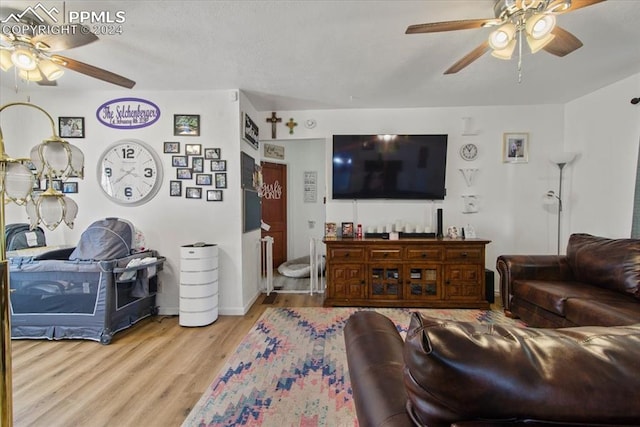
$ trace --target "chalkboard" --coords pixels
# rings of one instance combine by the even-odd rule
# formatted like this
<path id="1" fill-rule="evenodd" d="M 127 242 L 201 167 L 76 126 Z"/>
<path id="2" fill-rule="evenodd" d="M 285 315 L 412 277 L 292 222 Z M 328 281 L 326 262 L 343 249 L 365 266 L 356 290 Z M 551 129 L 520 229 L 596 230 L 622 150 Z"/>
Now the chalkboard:
<path id="1" fill-rule="evenodd" d="M 243 189 L 243 196 L 244 226 L 243 231 L 248 232 L 260 228 L 261 222 L 261 202 L 257 192 L 249 189 Z"/>
<path id="2" fill-rule="evenodd" d="M 241 152 L 241 185 L 243 189 L 250 189 L 255 190 L 253 179 L 254 172 L 255 168 L 255 162 L 254 158 L 244 152 Z"/>

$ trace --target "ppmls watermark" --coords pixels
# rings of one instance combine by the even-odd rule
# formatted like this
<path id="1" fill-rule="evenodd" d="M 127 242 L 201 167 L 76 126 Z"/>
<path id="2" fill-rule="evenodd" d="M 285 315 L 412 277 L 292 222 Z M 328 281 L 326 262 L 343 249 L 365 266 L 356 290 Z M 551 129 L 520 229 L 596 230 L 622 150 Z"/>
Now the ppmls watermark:
<path id="1" fill-rule="evenodd" d="M 124 32 L 123 26 L 126 22 L 126 12 L 122 10 L 112 11 L 67 10 L 66 2 L 62 2 L 61 7 L 47 7 L 39 2 L 37 4 L 28 6 L 21 11 L 14 12 L 3 18 L 1 22 L 1 33 L 5 35 L 27 36 L 32 37 L 40 35 L 60 35 L 67 34 L 71 35 L 92 33 L 96 35 L 118 35 Z"/>

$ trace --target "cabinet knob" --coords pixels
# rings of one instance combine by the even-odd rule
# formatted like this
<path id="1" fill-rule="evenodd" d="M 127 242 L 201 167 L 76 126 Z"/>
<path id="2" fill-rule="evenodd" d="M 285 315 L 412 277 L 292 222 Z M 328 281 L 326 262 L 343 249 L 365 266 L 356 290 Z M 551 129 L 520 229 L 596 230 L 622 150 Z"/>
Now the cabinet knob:
<path id="1" fill-rule="evenodd" d="M 383 255 L 384 258 L 387 258 L 388 257 L 388 253 L 385 252 Z"/>
<path id="2" fill-rule="evenodd" d="M 450 280 L 446 280 L 445 283 L 447 285 L 451 284 L 450 283 Z"/>
<path id="3" fill-rule="evenodd" d="M 365 283 L 365 280 L 361 280 L 360 284 L 363 285 L 365 285 L 366 281 Z"/>
<path id="4" fill-rule="evenodd" d="M 347 258 L 351 255 L 350 254 L 348 251 L 347 253 L 345 253 L 344 257 Z"/>
<path id="5" fill-rule="evenodd" d="M 463 258 L 468 256 L 468 253 L 466 252 L 462 252 L 461 254 L 461 258 L 462 256 Z"/>
<path id="6" fill-rule="evenodd" d="M 426 258 L 427 258 L 427 254 L 426 253 L 422 253 L 421 256 L 423 259 Z"/>

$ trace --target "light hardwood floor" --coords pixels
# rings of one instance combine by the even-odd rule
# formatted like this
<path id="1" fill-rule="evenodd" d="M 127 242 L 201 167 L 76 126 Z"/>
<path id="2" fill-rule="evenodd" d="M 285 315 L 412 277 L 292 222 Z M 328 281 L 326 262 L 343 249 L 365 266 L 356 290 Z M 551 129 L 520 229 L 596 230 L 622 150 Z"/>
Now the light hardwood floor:
<path id="1" fill-rule="evenodd" d="M 278 294 L 272 304 L 263 304 L 264 294 L 259 297 L 246 316 L 221 316 L 211 326 L 188 328 L 178 326 L 178 316 L 146 318 L 128 330 L 116 334 L 111 344 L 105 346 L 93 341 L 64 341 L 12 340 L 13 372 L 13 400 L 14 426 L 62 426 L 104 426 L 167 427 L 180 425 L 245 335 L 267 307 L 306 307 L 322 306 L 323 294 Z"/>

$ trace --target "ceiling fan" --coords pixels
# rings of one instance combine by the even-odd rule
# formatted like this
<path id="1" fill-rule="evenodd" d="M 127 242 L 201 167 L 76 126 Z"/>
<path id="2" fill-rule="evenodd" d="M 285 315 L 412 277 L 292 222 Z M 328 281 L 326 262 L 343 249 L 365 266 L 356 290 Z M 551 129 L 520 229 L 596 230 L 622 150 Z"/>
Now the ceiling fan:
<path id="1" fill-rule="evenodd" d="M 113 84 L 128 88 L 132 88 L 136 83 L 127 78 L 101 68 L 91 65 L 57 54 L 59 52 L 86 45 L 99 40 L 97 36 L 89 31 L 88 27 L 77 24 L 73 31 L 41 31 L 41 33 L 33 33 L 40 29 L 52 25 L 44 22 L 40 17 L 34 18 L 26 15 L 22 12 L 6 8 L 0 8 L 0 15 L 2 16 L 3 30 L 0 34 L 0 67 L 3 71 L 7 71 L 15 65 L 18 76 L 24 80 L 33 81 L 40 85 L 47 86 L 57 85 L 55 81 L 62 76 L 64 68 Z"/>
<path id="2" fill-rule="evenodd" d="M 561 58 L 579 48 L 583 45 L 579 39 L 569 32 L 556 25 L 556 15 L 570 12 L 605 1 L 606 0 L 496 0 L 494 7 L 495 18 L 462 20 L 429 23 L 412 25 L 407 28 L 406 34 L 432 33 L 489 27 L 499 27 L 490 34 L 489 38 L 446 70 L 443 74 L 452 74 L 458 72 L 472 63 L 486 53 L 492 50 L 492 55 L 501 59 L 511 59 L 516 46 L 519 46 L 519 58 L 521 58 L 524 37 L 533 54 L 542 49 Z"/>

